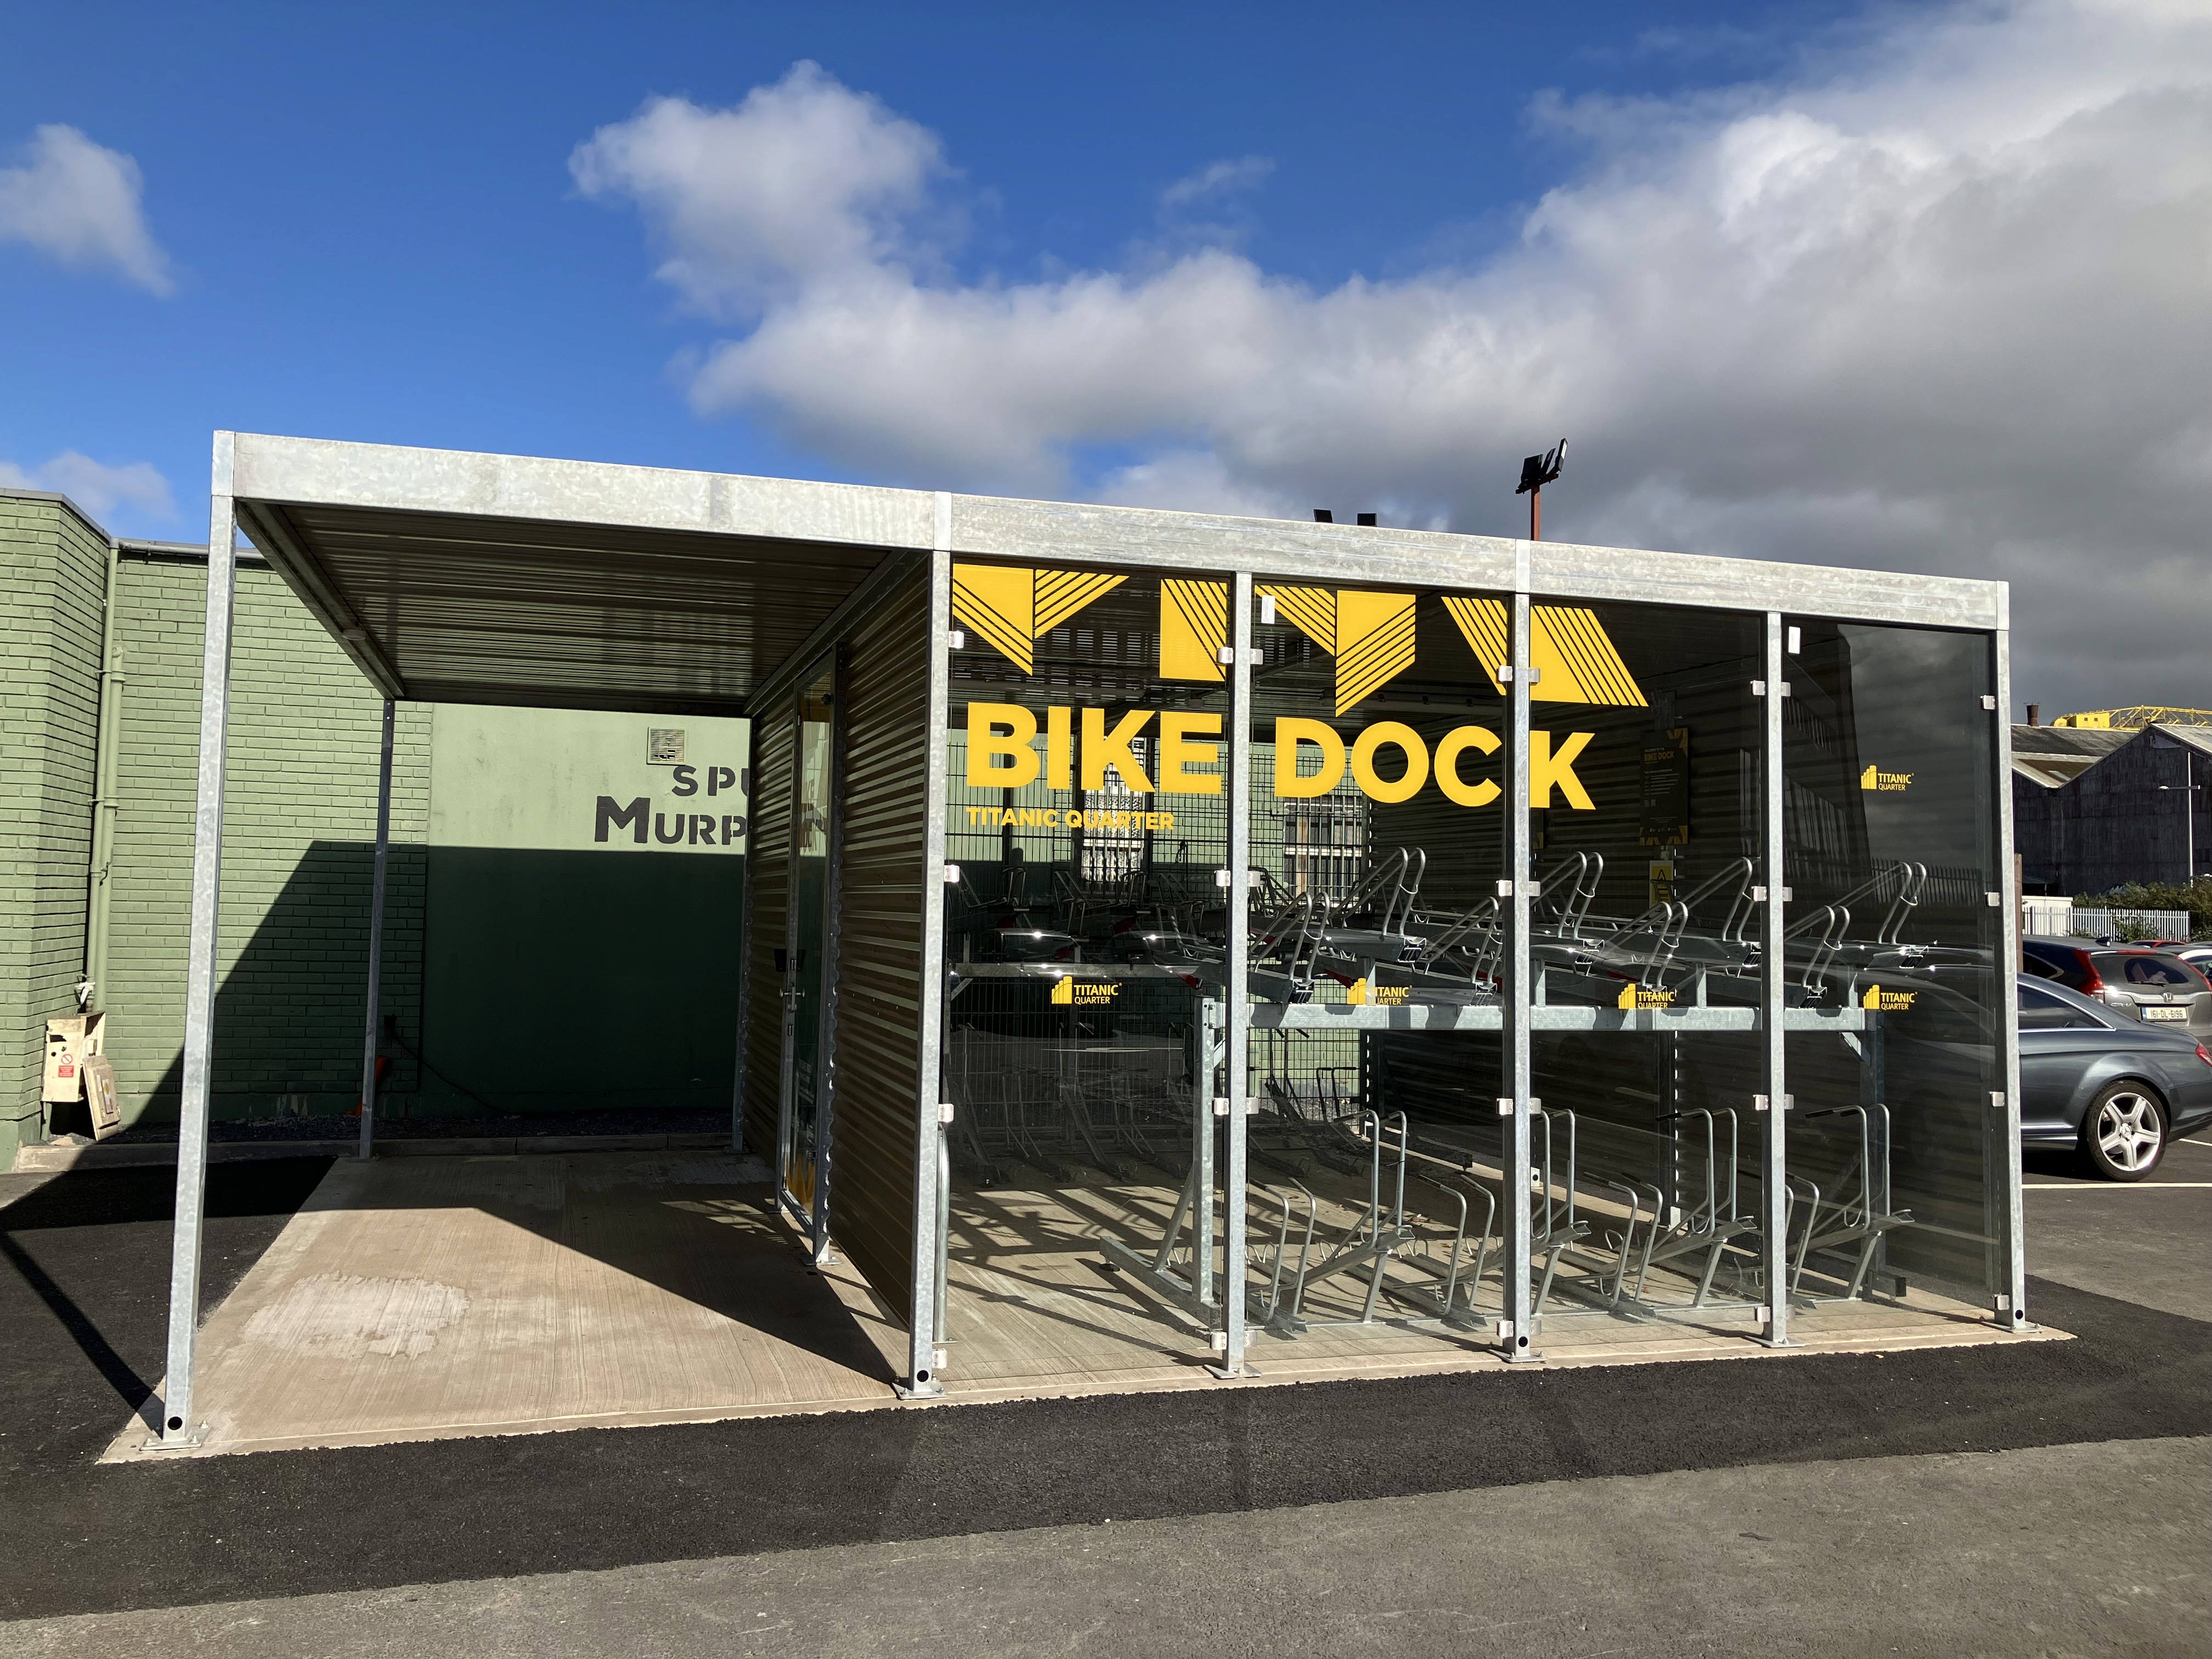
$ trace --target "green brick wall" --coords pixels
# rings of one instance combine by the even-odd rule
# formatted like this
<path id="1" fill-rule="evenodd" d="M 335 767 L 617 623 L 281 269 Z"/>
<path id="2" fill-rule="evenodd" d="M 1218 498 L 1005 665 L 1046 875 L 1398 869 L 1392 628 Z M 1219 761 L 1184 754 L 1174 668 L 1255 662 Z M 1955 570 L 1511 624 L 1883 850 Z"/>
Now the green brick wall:
<path id="1" fill-rule="evenodd" d="M 96 736 L 102 718 L 116 722 L 115 795 L 106 980 L 97 991 L 127 1121 L 173 1121 L 179 1103 L 207 561 L 195 548 L 125 547 L 117 574 L 118 709 L 99 710 L 106 538 L 56 500 L 0 494 L 0 636 L 10 670 L 0 684 L 0 1170 L 21 1142 L 54 1131 L 39 1101 L 45 1019 L 73 1012 L 85 958 Z M 598 1110 L 718 1104 L 728 1098 L 743 859 L 636 848 L 541 850 L 534 841 L 430 847 L 434 706 L 403 703 L 398 708 L 383 987 L 385 1103 L 395 1115 Z M 381 699 L 258 556 L 241 555 L 234 647 L 212 1107 L 217 1119 L 344 1113 L 358 1101 Z M 515 728 L 496 776 L 448 769 L 450 789 L 523 790 L 574 767 L 574 717 L 547 714 Z M 646 793 L 672 788 L 673 776 L 655 771 Z M 650 716 L 635 716 L 641 760 Z M 58 1127 L 88 1127 L 62 1107 Z"/>
<path id="2" fill-rule="evenodd" d="M 216 1118 L 274 1115 L 290 1095 L 312 1115 L 348 1109 L 357 1101 L 381 701 L 338 647 L 266 566 L 242 560 L 238 571 L 212 1108 Z M 174 1118 L 179 1102 L 206 574 L 205 559 L 125 555 L 118 586 L 125 685 L 109 951 L 109 1045 L 128 1117 Z M 382 1007 L 410 1048 L 420 1031 L 430 708 L 401 704 L 397 727 Z M 404 1052 L 389 1047 L 396 1065 L 385 1086 L 401 1109 L 416 1081 Z"/>
<path id="3" fill-rule="evenodd" d="M 106 538 L 60 501 L 0 493 L 0 1170 L 8 1166 L 19 1138 L 36 1138 L 40 1132 L 45 1020 L 76 1011 L 75 988 L 82 971 Z"/>

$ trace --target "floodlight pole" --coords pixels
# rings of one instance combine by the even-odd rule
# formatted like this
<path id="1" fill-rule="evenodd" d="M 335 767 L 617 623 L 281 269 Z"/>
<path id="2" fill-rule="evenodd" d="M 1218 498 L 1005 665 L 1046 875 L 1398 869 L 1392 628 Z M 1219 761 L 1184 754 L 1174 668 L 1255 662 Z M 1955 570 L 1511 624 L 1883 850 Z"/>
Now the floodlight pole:
<path id="1" fill-rule="evenodd" d="M 1529 492 L 1530 501 L 1530 525 L 1528 539 L 1533 542 L 1540 540 L 1540 485 Z"/>

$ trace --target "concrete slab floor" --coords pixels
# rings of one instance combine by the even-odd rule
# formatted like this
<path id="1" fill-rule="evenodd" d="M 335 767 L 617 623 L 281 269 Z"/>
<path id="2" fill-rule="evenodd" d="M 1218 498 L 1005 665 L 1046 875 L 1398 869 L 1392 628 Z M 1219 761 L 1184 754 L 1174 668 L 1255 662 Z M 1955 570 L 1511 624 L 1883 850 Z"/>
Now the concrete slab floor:
<path id="1" fill-rule="evenodd" d="M 1105 1524 L 1095 1524 L 21 1621 L 0 1626 L 9 1652 L 33 1659 L 188 1655 L 435 1659 L 462 1649 L 480 1659 L 653 1652 L 671 1659 L 757 1654 L 1028 1659 L 1039 1653 L 1330 1655 L 1442 1653 L 1557 1659 L 1610 1654 L 1742 1655 L 2203 1653 L 2212 1595 L 2203 1563 L 2212 1557 L 2212 1438 L 2177 1438 L 1656 1474 Z"/>
<path id="2" fill-rule="evenodd" d="M 342 1160 L 202 1329 L 198 1401 L 209 1454 L 689 1420 L 890 1402 L 894 1334 L 867 1304 L 856 1315 L 814 1273 L 773 1212 L 764 1165 L 723 1152 Z M 143 1426 L 130 1425 L 109 1449 L 110 1462 L 148 1455 Z"/>
<path id="3" fill-rule="evenodd" d="M 190 1454 L 149 1450 L 149 1422 L 124 1424 L 102 1459 L 109 1462 L 896 1407 L 904 1334 L 848 1265 L 816 1273 L 774 1208 L 763 1165 L 724 1154 L 600 1153 L 334 1164 L 310 1200 L 202 1328 L 198 1402 L 206 1438 Z M 1242 1387 L 1502 1369 L 1479 1334 L 1383 1325 L 1254 1342 L 1255 1376 L 1227 1385 L 1210 1375 L 1205 1335 L 1148 1294 L 1097 1270 L 1097 1233 L 1157 1227 L 1173 1197 L 1144 1188 L 959 1194 L 956 1200 L 951 1346 L 945 1404 Z M 1773 1358 L 1738 1317 L 1688 1325 L 1571 1311 L 1547 1319 L 1544 1370 L 1717 1358 Z M 1815 1308 L 1799 1316 L 1796 1352 L 1872 1352 L 2063 1338 L 2050 1329 L 2025 1339 L 2000 1333 L 1974 1309 L 1915 1290 L 1906 1299 Z"/>

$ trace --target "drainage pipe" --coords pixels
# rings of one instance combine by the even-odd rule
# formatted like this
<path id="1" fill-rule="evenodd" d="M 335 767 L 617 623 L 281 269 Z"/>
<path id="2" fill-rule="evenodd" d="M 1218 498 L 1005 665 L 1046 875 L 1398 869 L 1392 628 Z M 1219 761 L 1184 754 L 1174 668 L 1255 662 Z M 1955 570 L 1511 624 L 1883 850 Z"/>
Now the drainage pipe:
<path id="1" fill-rule="evenodd" d="M 80 1009 L 86 1011 L 108 1005 L 107 967 L 114 840 L 118 804 L 116 775 L 121 738 L 125 678 L 118 617 L 120 542 L 109 538 L 103 609 L 103 640 L 96 728 L 92 836 L 88 865 L 88 900 L 83 980 L 78 989 Z"/>

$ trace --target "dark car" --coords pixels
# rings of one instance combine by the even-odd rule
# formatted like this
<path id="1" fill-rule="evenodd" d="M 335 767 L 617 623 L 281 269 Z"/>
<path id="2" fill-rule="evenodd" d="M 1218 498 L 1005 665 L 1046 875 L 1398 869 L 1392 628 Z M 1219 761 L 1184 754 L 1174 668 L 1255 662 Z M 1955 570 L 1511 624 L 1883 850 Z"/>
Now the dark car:
<path id="1" fill-rule="evenodd" d="M 2022 941 L 2023 965 L 2029 973 L 2151 1023 L 2185 1028 L 2200 1040 L 2212 1036 L 2212 986 L 2201 969 L 2172 951 L 2126 945 L 2105 945 L 2082 939 L 2030 938 Z"/>
<path id="2" fill-rule="evenodd" d="M 2212 1121 L 2212 1052 L 2184 1029 L 2154 1024 L 2057 983 L 2021 975 L 2017 981 L 2024 1146 L 2077 1149 L 2094 1173 L 2115 1181 L 2141 1181 L 2156 1168 L 2170 1140 Z"/>

